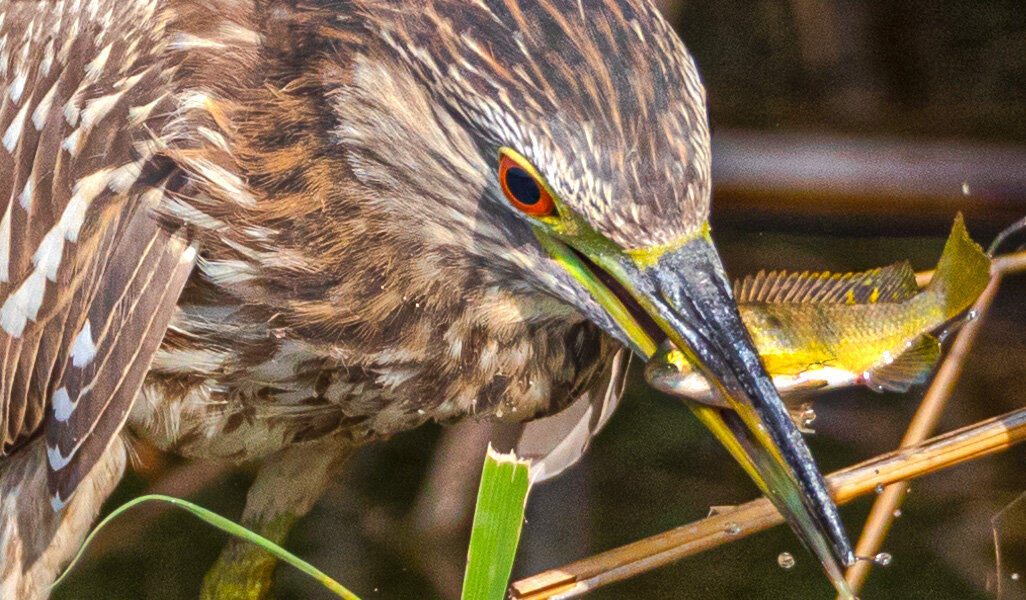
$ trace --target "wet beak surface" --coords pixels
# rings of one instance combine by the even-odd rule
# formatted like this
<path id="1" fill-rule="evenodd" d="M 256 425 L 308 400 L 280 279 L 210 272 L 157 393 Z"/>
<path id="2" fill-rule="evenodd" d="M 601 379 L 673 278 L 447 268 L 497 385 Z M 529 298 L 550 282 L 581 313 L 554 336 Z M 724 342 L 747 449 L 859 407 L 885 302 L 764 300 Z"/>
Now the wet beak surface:
<path id="1" fill-rule="evenodd" d="M 654 256 L 650 252 L 641 257 L 628 254 L 617 258 L 601 257 L 594 262 L 612 276 L 637 303 L 629 312 L 639 321 L 648 317 L 650 324 L 631 328 L 632 345 L 643 354 L 661 340 L 651 340 L 656 325 L 714 384 L 715 403 L 689 405 L 702 422 L 716 435 L 782 513 L 807 546 L 817 555 L 842 597 L 853 597 L 844 580 L 842 568 L 854 562 L 853 552 L 819 470 L 765 370 L 737 310 L 722 264 L 708 236 L 701 236 Z"/>

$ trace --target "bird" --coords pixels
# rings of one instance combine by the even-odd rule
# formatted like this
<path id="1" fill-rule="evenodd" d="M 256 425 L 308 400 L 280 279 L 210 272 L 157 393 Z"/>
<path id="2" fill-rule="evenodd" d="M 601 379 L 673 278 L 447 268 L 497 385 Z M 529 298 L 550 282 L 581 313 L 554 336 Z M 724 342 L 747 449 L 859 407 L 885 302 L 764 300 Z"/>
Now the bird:
<path id="1" fill-rule="evenodd" d="M 778 397 L 741 322 L 710 232 L 710 150 L 706 95 L 693 58 L 650 0 L 62 0 L 45 2 L 0 1 L 0 583 L 0 598 L 42 599 L 124 472 L 137 439 L 191 459 L 260 465 L 241 522 L 278 543 L 324 491 L 355 448 L 431 421 L 446 423 L 468 418 L 528 423 L 577 402 L 605 398 L 627 351 L 645 360 L 667 338 L 694 360 L 731 408 L 693 404 L 692 409 L 775 503 L 832 576 L 854 559 L 816 464 Z M 230 541 L 203 583 L 202 598 L 260 598 L 267 594 L 274 561 L 260 550 Z"/>

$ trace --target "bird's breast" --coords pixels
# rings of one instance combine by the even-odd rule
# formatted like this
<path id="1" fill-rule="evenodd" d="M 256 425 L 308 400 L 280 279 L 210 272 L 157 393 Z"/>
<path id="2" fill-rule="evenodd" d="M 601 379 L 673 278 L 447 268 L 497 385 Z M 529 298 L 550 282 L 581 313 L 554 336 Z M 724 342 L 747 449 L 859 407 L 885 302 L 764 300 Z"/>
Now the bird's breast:
<path id="1" fill-rule="evenodd" d="M 135 405 L 131 419 L 134 430 L 159 446 L 188 456 L 240 461 L 266 456 L 287 445 L 335 434 L 357 445 L 421 425 L 428 420 L 451 422 L 465 417 L 522 420 L 561 409 L 614 347 L 593 326 L 578 319 L 559 319 L 538 323 L 506 318 L 501 328 L 480 317 L 482 309 L 448 313 L 443 319 L 427 310 L 396 325 L 402 334 L 379 332 L 328 341 L 308 330 L 275 327 L 273 316 L 252 307 L 182 307 L 153 363 L 145 387 Z"/>

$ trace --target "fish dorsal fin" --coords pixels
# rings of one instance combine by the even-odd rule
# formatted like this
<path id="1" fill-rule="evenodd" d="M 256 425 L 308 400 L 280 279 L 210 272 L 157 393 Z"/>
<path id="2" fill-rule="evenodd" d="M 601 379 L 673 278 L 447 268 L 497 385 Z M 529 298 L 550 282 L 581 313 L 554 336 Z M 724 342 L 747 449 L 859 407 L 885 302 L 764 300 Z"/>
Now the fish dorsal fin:
<path id="1" fill-rule="evenodd" d="M 879 391 L 905 392 L 913 385 L 924 383 L 928 378 L 941 354 L 940 343 L 936 337 L 925 333 L 916 340 L 901 354 L 888 364 L 884 364 L 870 371 L 867 376 L 866 385 Z"/>
<path id="2" fill-rule="evenodd" d="M 915 274 L 908 262 L 901 263 L 857 273 L 804 272 L 798 273 L 784 271 L 760 272 L 753 276 L 748 276 L 734 284 L 734 294 L 738 303 L 818 303 L 851 304 L 895 303 L 909 299 L 918 292 Z"/>

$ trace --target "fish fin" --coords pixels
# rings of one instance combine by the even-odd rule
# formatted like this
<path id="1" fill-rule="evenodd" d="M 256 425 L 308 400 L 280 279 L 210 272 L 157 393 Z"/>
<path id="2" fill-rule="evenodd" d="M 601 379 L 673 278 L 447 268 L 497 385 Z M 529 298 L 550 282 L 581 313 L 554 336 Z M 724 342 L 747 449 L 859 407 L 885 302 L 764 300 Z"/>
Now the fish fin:
<path id="1" fill-rule="evenodd" d="M 924 383 L 932 372 L 941 354 L 940 343 L 936 337 L 925 333 L 912 343 L 907 350 L 894 359 L 891 363 L 880 366 L 870 371 L 866 382 L 869 387 L 880 391 L 905 392 L 913 385 Z"/>
<path id="2" fill-rule="evenodd" d="M 803 272 L 797 273 L 784 271 L 760 272 L 753 276 L 748 276 L 733 285 L 737 303 L 813 303 L 848 304 L 898 303 L 908 299 L 919 292 L 914 272 L 907 261 L 858 273 Z"/>
<path id="3" fill-rule="evenodd" d="M 990 279 L 990 260 L 979 245 L 970 238 L 965 226 L 962 214 L 958 213 L 934 274 L 925 291 L 940 298 L 946 319 L 951 319 L 971 306 L 987 286 Z"/>

